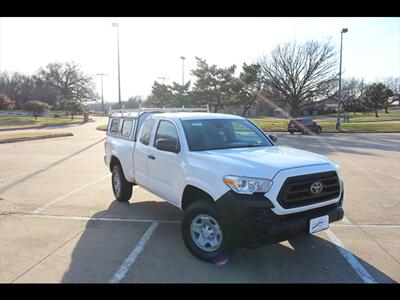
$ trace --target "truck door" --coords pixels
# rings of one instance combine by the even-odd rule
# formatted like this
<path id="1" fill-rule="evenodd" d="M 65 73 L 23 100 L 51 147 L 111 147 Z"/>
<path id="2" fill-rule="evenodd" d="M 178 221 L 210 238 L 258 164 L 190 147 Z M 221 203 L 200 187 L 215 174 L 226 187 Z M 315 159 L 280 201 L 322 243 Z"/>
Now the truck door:
<path id="1" fill-rule="evenodd" d="M 149 183 L 148 181 L 150 191 L 160 196 L 173 204 L 177 205 L 180 196 L 178 192 L 180 184 L 183 182 L 183 172 L 181 154 L 181 146 L 178 131 L 173 121 L 160 119 L 156 131 L 154 132 L 155 136 L 149 147 L 148 173 Z M 162 147 L 157 148 L 156 145 L 159 140 L 164 141 L 163 149 Z"/>
<path id="2" fill-rule="evenodd" d="M 140 130 L 138 139 L 137 139 L 134 152 L 134 167 L 135 171 L 134 173 L 135 181 L 140 185 L 146 188 L 149 188 L 148 183 L 148 165 L 149 145 L 153 127 L 155 120 L 153 119 L 147 119 Z"/>
<path id="3" fill-rule="evenodd" d="M 123 119 L 122 123 L 119 141 L 120 147 L 119 154 L 120 152 L 119 159 L 123 167 L 126 179 L 131 182 L 133 181 L 133 157 L 134 143 L 132 139 L 133 134 L 136 121 L 135 119 Z"/>

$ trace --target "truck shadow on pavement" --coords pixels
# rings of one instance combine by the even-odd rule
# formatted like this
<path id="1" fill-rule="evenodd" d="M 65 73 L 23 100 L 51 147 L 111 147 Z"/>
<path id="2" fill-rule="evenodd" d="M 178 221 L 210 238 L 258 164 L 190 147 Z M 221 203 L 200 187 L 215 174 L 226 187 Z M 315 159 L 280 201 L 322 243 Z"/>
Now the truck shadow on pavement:
<path id="1" fill-rule="evenodd" d="M 157 228 L 121 282 L 126 283 L 198 283 L 222 283 L 226 282 L 261 283 L 364 283 L 324 233 L 303 236 L 278 244 L 256 249 L 238 248 L 230 259 L 223 266 L 205 263 L 192 256 L 185 247 L 180 234 L 180 223 L 159 223 Z M 96 213 L 91 218 L 104 218 L 99 220 L 89 220 L 72 252 L 70 264 L 62 279 L 62 283 L 76 283 L 109 282 L 124 261 L 137 245 L 144 233 L 152 222 L 140 222 L 134 220 L 141 219 L 179 221 L 183 215 L 179 210 L 165 201 L 149 201 L 126 203 L 120 203 L 113 201 L 108 209 Z M 379 282 L 396 282 L 367 262 L 357 257 L 359 261 L 370 274 Z M 124 219 L 129 219 L 132 221 L 110 221 L 110 219 Z"/>

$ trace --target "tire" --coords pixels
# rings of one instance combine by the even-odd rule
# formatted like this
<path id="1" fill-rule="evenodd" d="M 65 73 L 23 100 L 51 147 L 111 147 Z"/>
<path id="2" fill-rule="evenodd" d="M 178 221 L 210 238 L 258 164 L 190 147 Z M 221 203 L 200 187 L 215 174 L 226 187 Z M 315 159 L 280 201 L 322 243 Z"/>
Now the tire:
<path id="1" fill-rule="evenodd" d="M 185 211 L 181 225 L 181 232 L 183 240 L 187 248 L 193 255 L 201 260 L 212 263 L 220 264 L 226 262 L 232 254 L 234 250 L 233 236 L 231 228 L 224 221 L 216 206 L 204 200 L 200 200 L 190 205 Z M 203 232 L 204 229 L 205 234 L 210 234 L 211 239 L 206 238 L 198 232 Z M 208 250 L 203 249 L 198 245 L 202 243 L 204 248 L 208 248 Z M 196 226 L 199 231 L 193 230 Z M 205 240 L 205 244 L 201 242 Z M 214 250 L 213 247 L 212 242 L 214 245 Z"/>
<path id="2" fill-rule="evenodd" d="M 322 130 L 319 126 L 316 131 L 317 134 L 320 134 Z"/>
<path id="3" fill-rule="evenodd" d="M 117 200 L 121 202 L 128 202 L 132 195 L 132 191 L 133 185 L 125 179 L 121 166 L 117 164 L 113 167 L 112 174 L 112 178 L 111 178 L 114 195 L 116 199 Z M 119 186 L 118 184 L 119 181 Z"/>
<path id="4" fill-rule="evenodd" d="M 290 131 L 290 134 L 294 134 L 294 132 L 292 131 Z"/>

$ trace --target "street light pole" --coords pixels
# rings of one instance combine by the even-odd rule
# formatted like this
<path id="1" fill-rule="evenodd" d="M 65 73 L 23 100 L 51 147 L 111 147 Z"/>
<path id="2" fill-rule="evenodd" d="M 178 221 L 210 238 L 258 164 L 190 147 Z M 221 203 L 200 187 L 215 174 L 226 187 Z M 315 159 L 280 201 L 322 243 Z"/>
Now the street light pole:
<path id="1" fill-rule="evenodd" d="M 101 89 L 102 105 L 102 114 L 104 114 L 104 104 L 103 89 L 103 76 L 107 76 L 109 74 L 103 73 L 97 73 L 99 74 L 95 74 L 101 77 Z"/>
<path id="2" fill-rule="evenodd" d="M 183 56 L 179 57 L 182 59 L 182 87 L 184 84 L 184 63 L 185 57 Z"/>
<path id="3" fill-rule="evenodd" d="M 337 118 L 336 126 L 336 130 L 340 130 L 340 115 L 341 89 L 341 83 L 342 65 L 342 51 L 343 37 L 343 33 L 349 32 L 347 28 L 343 28 L 341 31 L 341 37 L 340 56 L 340 61 L 339 80 L 339 84 L 338 99 Z"/>
<path id="4" fill-rule="evenodd" d="M 118 86 L 119 104 L 120 108 L 122 108 L 121 101 L 121 95 L 120 78 L 120 60 L 119 43 L 119 24 L 117 23 L 112 23 L 112 26 L 117 28 L 117 42 L 118 60 Z"/>

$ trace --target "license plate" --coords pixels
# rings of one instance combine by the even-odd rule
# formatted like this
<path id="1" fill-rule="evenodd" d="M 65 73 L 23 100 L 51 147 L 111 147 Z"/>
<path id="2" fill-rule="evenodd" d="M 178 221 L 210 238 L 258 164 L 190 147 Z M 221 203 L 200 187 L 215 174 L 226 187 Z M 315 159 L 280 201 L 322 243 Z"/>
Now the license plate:
<path id="1" fill-rule="evenodd" d="M 329 225 L 329 216 L 327 215 L 316 218 L 310 219 L 309 232 L 310 233 L 312 233 L 328 229 Z"/>

